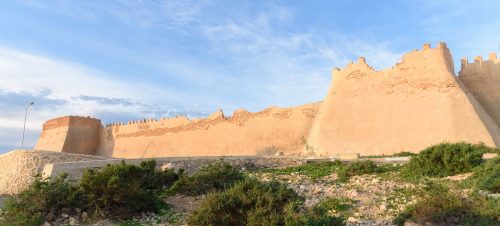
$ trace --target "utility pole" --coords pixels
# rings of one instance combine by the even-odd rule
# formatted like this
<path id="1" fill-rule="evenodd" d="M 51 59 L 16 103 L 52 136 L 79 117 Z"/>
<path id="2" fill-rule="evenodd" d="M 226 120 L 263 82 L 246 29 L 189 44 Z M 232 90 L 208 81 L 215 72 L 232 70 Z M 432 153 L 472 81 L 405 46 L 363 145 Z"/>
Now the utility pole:
<path id="1" fill-rule="evenodd" d="M 25 113 L 24 124 L 23 129 L 22 142 L 21 149 L 24 149 L 24 143 L 25 133 L 26 123 L 28 110 L 33 104 L 34 106 L 34 102 L 31 102 L 27 104 Z"/>

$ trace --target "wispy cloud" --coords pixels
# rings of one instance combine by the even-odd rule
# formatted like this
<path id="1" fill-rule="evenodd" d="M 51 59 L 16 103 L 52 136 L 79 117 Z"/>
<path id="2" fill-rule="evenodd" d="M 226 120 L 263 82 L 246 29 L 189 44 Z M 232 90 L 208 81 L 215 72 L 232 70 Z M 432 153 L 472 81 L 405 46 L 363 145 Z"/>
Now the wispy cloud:
<path id="1" fill-rule="evenodd" d="M 185 113 L 192 117 L 197 117 L 207 113 L 178 104 L 179 100 L 175 99 L 176 95 L 167 90 L 163 90 L 151 84 L 130 83 L 111 80 L 111 76 L 97 70 L 71 63 L 34 55 L 0 47 L 0 67 L 2 71 L 0 75 L 0 108 L 4 109 L 0 113 L 0 131 L 20 130 L 23 126 L 24 112 L 27 103 L 32 101 L 36 103 L 30 111 L 27 127 L 31 135 L 27 139 L 27 145 L 34 145 L 36 138 L 35 134 L 39 133 L 42 123 L 49 119 L 65 115 L 91 115 L 102 119 L 106 122 L 151 117 L 174 116 L 173 113 Z M 8 139 L 0 139 L 0 145 L 9 146 Z"/>
<path id="2" fill-rule="evenodd" d="M 44 37 L 46 41 L 28 40 L 42 48 L 29 51 L 13 47 L 0 47 L 0 97 L 7 110 L 0 114 L 0 132 L 9 129 L 17 130 L 22 124 L 22 112 L 27 101 L 36 101 L 31 115 L 29 127 L 31 131 L 38 131 L 45 120 L 63 115 L 90 115 L 103 119 L 107 122 L 132 120 L 136 118 L 170 116 L 183 113 L 196 118 L 221 107 L 228 115 L 236 108 L 244 107 L 253 111 L 261 110 L 269 105 L 290 106 L 321 100 L 326 93 L 331 78 L 330 72 L 333 67 L 341 67 L 360 56 L 365 56 L 369 64 L 379 69 L 390 66 L 400 59 L 401 52 L 393 49 L 391 43 L 378 41 L 343 32 L 302 25 L 296 13 L 301 8 L 268 1 L 247 3 L 231 1 L 192 0 L 140 1 L 76 1 L 56 0 L 49 3 L 38 1 L 26 1 L 27 7 L 36 12 L 53 18 L 34 23 L 29 25 Z M 46 42 L 51 42 L 52 46 L 47 48 Z"/>

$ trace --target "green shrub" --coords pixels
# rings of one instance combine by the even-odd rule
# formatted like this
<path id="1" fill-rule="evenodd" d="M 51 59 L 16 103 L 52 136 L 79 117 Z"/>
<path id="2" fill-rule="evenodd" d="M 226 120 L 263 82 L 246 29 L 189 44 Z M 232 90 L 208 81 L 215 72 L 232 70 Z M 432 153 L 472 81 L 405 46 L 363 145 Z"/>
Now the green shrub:
<path id="1" fill-rule="evenodd" d="M 223 190 L 230 187 L 239 181 L 243 180 L 245 177 L 241 171 L 227 163 L 223 162 L 218 162 L 203 167 L 190 176 L 184 176 L 179 179 L 172 187 L 168 193 L 178 193 L 186 195 L 193 196 L 204 194 L 210 192 L 218 191 Z"/>
<path id="2" fill-rule="evenodd" d="M 424 191 L 419 195 L 420 199 L 414 204 L 409 206 L 395 218 L 394 223 L 398 225 L 403 225 L 408 220 L 418 223 L 429 223 L 439 225 L 455 225 L 459 224 L 472 225 L 493 225 L 500 220 L 498 213 L 500 210 L 500 200 L 488 199 L 487 197 L 473 196 L 467 199 L 451 192 L 445 186 L 432 183 L 428 183 L 425 187 Z"/>
<path id="3" fill-rule="evenodd" d="M 0 225 L 12 226 L 39 225 L 46 220 L 52 220 L 60 216 L 62 209 L 69 209 L 80 204 L 81 197 L 75 186 L 67 181 L 67 175 L 62 175 L 51 180 L 46 180 L 39 177 L 25 190 L 20 193 L 17 197 L 12 197 L 7 200 L 5 208 L 0 221 Z"/>
<path id="4" fill-rule="evenodd" d="M 143 187 L 146 189 L 155 190 L 159 190 L 168 188 L 172 186 L 183 174 L 184 170 L 180 169 L 179 172 L 176 172 L 172 169 L 156 170 L 156 160 L 150 160 L 148 161 L 144 161 L 140 163 L 140 167 L 142 171 L 144 179 L 143 180 Z"/>
<path id="5" fill-rule="evenodd" d="M 237 183 L 232 187 L 224 191 L 211 193 L 207 197 L 188 219 L 188 225 L 215 225 L 222 226 L 229 225 L 233 226 L 242 225 L 337 225 L 330 222 L 341 222 L 340 219 L 312 212 L 305 214 L 301 214 L 303 199 L 285 185 L 275 181 L 267 183 L 263 183 L 253 179 L 246 179 Z"/>
<path id="6" fill-rule="evenodd" d="M 173 182 L 175 178 L 170 170 L 162 172 L 155 169 L 156 163 L 153 159 L 152 161 L 141 162 L 140 166 L 127 164 L 123 161 L 119 164 L 109 165 L 99 170 L 87 169 L 80 180 L 79 189 L 84 196 L 86 206 L 85 207 L 95 213 L 102 214 L 109 214 L 119 218 L 128 218 L 138 213 L 151 211 L 156 212 L 160 210 L 164 205 L 158 194 L 165 186 Z"/>
<path id="7" fill-rule="evenodd" d="M 265 184 L 253 179 L 247 179 L 236 184 L 232 187 L 223 192 L 211 193 L 201 204 L 200 208 L 194 211 L 188 220 L 189 225 L 278 225 L 284 222 L 283 216 L 284 207 L 288 204 L 294 201 L 301 200 L 295 192 L 284 185 L 277 182 L 273 182 Z"/>
<path id="8" fill-rule="evenodd" d="M 474 187 L 481 190 L 485 190 L 489 191 L 493 193 L 500 193 L 500 157 L 496 157 L 496 158 L 488 160 L 484 163 L 474 169 L 473 174 L 470 178 L 471 181 L 473 181 Z"/>
<path id="9" fill-rule="evenodd" d="M 366 174 L 376 173 L 380 173 L 385 171 L 385 168 L 377 166 L 377 164 L 370 160 L 366 160 L 368 161 L 362 161 L 350 163 L 345 165 L 339 169 L 337 173 L 339 182 L 340 181 L 346 181 L 352 176 Z"/>
<path id="10" fill-rule="evenodd" d="M 495 152 L 499 150 L 488 147 L 483 144 L 470 144 L 462 142 L 463 143 L 443 143 L 429 147 L 422 151 L 417 155 L 412 157 L 410 161 L 403 169 L 403 174 L 408 178 L 418 178 L 422 176 L 437 177 L 444 177 L 462 173 L 471 172 L 473 168 L 477 166 L 483 162 L 482 154 L 488 152 Z"/>
<path id="11" fill-rule="evenodd" d="M 1 219 L 0 225 L 40 225 L 43 221 L 52 220 L 61 215 L 61 213 L 72 214 L 70 211 L 77 208 L 92 214 L 107 214 L 114 217 L 127 219 L 139 213 L 151 211 L 157 212 L 166 206 L 158 195 L 160 191 L 168 187 L 176 181 L 179 175 L 172 170 L 166 170 L 162 171 L 156 170 L 156 162 L 153 160 L 142 162 L 139 166 L 128 164 L 122 161 L 121 164 L 109 165 L 101 169 L 87 169 L 78 183 L 69 183 L 66 175 L 45 180 L 38 178 L 25 190 L 16 197 L 9 199 Z"/>

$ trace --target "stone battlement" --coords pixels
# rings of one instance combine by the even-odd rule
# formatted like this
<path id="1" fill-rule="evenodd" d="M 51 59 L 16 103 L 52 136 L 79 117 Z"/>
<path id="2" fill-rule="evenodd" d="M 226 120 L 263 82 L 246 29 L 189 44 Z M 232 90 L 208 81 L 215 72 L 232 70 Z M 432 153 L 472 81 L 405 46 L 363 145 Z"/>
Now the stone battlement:
<path id="1" fill-rule="evenodd" d="M 43 130 L 48 130 L 61 127 L 74 126 L 96 126 L 96 125 L 100 126 L 101 124 L 101 120 L 88 116 L 84 117 L 80 116 L 65 116 L 57 118 L 46 121 L 43 125 Z"/>
<path id="2" fill-rule="evenodd" d="M 392 77 L 397 77 L 398 75 L 413 76 L 420 72 L 420 74 L 418 78 L 421 79 L 428 75 L 430 79 L 437 79 L 440 77 L 447 77 L 448 73 L 454 74 L 453 62 L 450 51 L 445 43 L 439 42 L 436 48 L 431 48 L 431 44 L 424 44 L 421 50 L 415 50 L 403 55 L 400 62 L 393 66 L 393 67 L 377 71 L 367 63 L 365 57 L 360 57 L 356 63 L 351 62 L 343 69 L 336 67 L 332 70 L 332 81 L 338 81 L 347 80 L 356 81 L 362 79 L 372 79 L 379 80 L 381 75 Z M 445 72 L 444 74 L 442 73 L 431 73 L 432 71 Z"/>
<path id="3" fill-rule="evenodd" d="M 477 56 L 475 57 L 473 62 L 471 63 L 469 63 L 469 61 L 467 57 L 461 58 L 461 66 L 463 67 L 468 66 L 471 64 L 483 64 L 483 62 L 492 63 L 500 63 L 500 59 L 497 58 L 497 54 L 494 52 L 493 52 L 489 54 L 488 59 L 487 61 L 484 61 L 482 56 Z"/>
<path id="4" fill-rule="evenodd" d="M 274 112 L 273 117 L 279 118 L 280 117 L 286 117 L 287 108 L 274 107 L 270 107 L 261 111 L 253 113 L 241 108 L 234 111 L 231 117 L 226 116 L 221 109 L 214 112 L 205 118 L 198 118 L 190 119 L 184 116 L 178 116 L 170 118 L 164 117 L 159 120 L 155 118 L 144 119 L 140 120 L 129 121 L 126 123 L 120 122 L 110 123 L 105 125 L 106 128 L 113 127 L 126 127 L 132 125 L 144 125 L 168 127 L 179 127 L 188 125 L 192 124 L 197 128 L 203 128 L 206 126 L 200 125 L 215 121 L 218 122 L 225 122 L 237 124 L 241 125 L 250 118 L 268 116 L 272 112 Z M 311 118 L 315 117 L 314 112 L 308 111 L 304 111 L 304 114 Z"/>
<path id="5" fill-rule="evenodd" d="M 458 78 L 466 87 L 491 117 L 498 127 L 500 127 L 500 59 L 498 59 L 496 53 L 490 53 L 488 60 L 484 60 L 481 56 L 474 57 L 474 62 L 469 62 L 467 58 L 462 58 L 461 63 L 461 69 Z"/>

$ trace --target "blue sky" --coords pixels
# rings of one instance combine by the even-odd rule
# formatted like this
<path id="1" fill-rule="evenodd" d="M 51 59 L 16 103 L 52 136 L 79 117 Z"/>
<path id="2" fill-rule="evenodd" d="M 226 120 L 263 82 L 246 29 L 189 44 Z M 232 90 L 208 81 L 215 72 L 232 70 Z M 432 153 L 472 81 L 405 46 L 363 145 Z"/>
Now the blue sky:
<path id="1" fill-rule="evenodd" d="M 34 146 L 44 120 L 64 115 L 91 115 L 109 122 L 185 114 L 191 117 L 202 117 L 220 108 L 229 116 L 235 108 L 244 108 L 255 112 L 271 105 L 292 106 L 321 100 L 325 95 L 331 79 L 330 71 L 362 56 L 378 70 L 395 64 L 403 53 L 420 48 L 423 43 L 445 41 L 451 49 L 456 62 L 463 56 L 474 57 L 498 50 L 500 43 L 500 1 L 426 1 L 422 0 L 406 1 L 278 1 L 201 0 L 111 1 L 84 0 L 18 1 L 0 0 L 0 152 L 20 146 L 25 104 L 30 101 L 36 102 L 28 117 L 26 144 Z"/>

